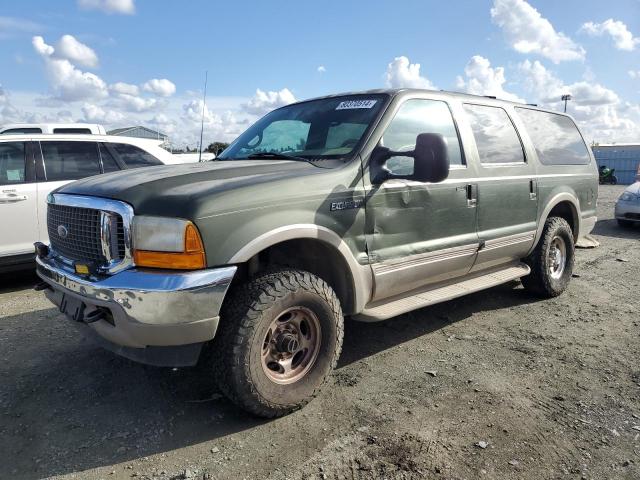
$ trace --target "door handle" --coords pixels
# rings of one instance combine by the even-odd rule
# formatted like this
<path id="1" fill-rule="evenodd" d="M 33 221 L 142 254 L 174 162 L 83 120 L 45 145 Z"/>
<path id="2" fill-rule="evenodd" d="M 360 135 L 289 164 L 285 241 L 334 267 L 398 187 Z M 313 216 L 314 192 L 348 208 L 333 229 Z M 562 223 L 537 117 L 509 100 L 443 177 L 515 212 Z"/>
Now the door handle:
<path id="1" fill-rule="evenodd" d="M 466 187 L 467 199 L 467 204 L 468 208 L 475 208 L 477 205 L 477 185 L 472 184 L 468 184 Z"/>
<path id="2" fill-rule="evenodd" d="M 0 194 L 0 203 L 14 203 L 24 201 L 28 199 L 28 195 L 20 195 L 13 193 L 2 193 L 4 194 Z"/>
<path id="3" fill-rule="evenodd" d="M 532 200 L 536 200 L 537 198 L 537 181 L 533 179 L 530 179 L 529 184 L 529 191 L 530 199 Z"/>

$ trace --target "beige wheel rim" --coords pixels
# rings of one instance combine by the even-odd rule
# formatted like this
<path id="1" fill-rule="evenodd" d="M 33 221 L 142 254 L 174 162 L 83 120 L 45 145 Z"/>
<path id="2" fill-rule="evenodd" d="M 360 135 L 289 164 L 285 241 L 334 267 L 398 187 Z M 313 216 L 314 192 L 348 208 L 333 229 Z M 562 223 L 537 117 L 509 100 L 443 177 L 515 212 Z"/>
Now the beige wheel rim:
<path id="1" fill-rule="evenodd" d="M 306 307 L 297 306 L 286 309 L 272 321 L 263 339 L 261 357 L 263 371 L 272 382 L 279 384 L 289 384 L 297 382 L 307 374 L 315 362 L 319 353 L 321 340 L 321 328 L 318 316 Z"/>
<path id="2" fill-rule="evenodd" d="M 555 279 L 560 279 L 564 273 L 567 257 L 567 250 L 565 242 L 560 236 L 555 236 L 551 242 L 548 257 L 549 268 L 551 277 Z"/>

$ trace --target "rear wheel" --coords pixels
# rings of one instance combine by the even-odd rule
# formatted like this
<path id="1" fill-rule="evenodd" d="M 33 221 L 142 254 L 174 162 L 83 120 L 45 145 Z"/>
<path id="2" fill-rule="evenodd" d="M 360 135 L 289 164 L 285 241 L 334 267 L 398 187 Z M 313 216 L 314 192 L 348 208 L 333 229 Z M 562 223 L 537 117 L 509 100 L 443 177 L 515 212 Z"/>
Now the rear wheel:
<path id="1" fill-rule="evenodd" d="M 316 396 L 337 362 L 341 350 L 343 335 L 343 317 L 339 301 L 331 287 L 320 278 L 308 272 L 296 270 L 283 270 L 258 276 L 232 292 L 222 312 L 220 325 L 210 352 L 217 381 L 222 391 L 233 401 L 243 408 L 259 416 L 274 417 L 286 414 L 303 406 Z"/>
<path id="2" fill-rule="evenodd" d="M 574 261 L 574 242 L 571 228 L 563 218 L 557 217 L 549 217 L 546 222 L 542 235 L 534 251 L 525 261 L 531 267 L 531 274 L 522 278 L 522 283 L 527 290 L 539 296 L 547 298 L 560 295 L 566 288 L 571 278 Z"/>

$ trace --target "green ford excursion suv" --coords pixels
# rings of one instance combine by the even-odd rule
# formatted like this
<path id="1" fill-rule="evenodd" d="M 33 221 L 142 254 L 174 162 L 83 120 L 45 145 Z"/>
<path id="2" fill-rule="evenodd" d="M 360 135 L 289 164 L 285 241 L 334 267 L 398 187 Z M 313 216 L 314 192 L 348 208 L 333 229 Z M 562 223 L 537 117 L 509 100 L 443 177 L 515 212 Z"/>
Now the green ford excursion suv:
<path id="1" fill-rule="evenodd" d="M 188 366 L 202 361 L 216 378 L 223 392 L 242 407 L 260 416 L 274 417 L 299 408 L 315 396 L 335 366 L 342 348 L 344 315 L 363 321 L 377 321 L 520 278 L 526 289 L 544 298 L 562 294 L 571 278 L 576 241 L 590 232 L 596 221 L 598 171 L 592 154 L 571 117 L 522 104 L 454 93 L 402 89 L 343 94 L 300 102 L 274 110 L 248 129 L 213 162 L 136 169 L 88 178 L 58 188 L 48 199 L 48 229 L 51 245 L 37 244 L 37 271 L 42 281 L 37 287 L 75 324 L 117 354 L 153 365 Z"/>

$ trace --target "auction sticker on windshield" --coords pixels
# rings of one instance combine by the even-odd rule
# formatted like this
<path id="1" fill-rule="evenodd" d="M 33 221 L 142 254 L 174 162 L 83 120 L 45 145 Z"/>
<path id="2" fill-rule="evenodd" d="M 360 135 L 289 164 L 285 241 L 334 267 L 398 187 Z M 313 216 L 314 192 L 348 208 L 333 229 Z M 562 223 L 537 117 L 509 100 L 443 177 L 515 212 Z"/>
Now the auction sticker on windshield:
<path id="1" fill-rule="evenodd" d="M 339 104 L 336 108 L 336 110 L 351 109 L 370 109 L 376 104 L 377 100 L 373 99 L 369 99 L 367 100 L 354 100 L 344 101 Z"/>

